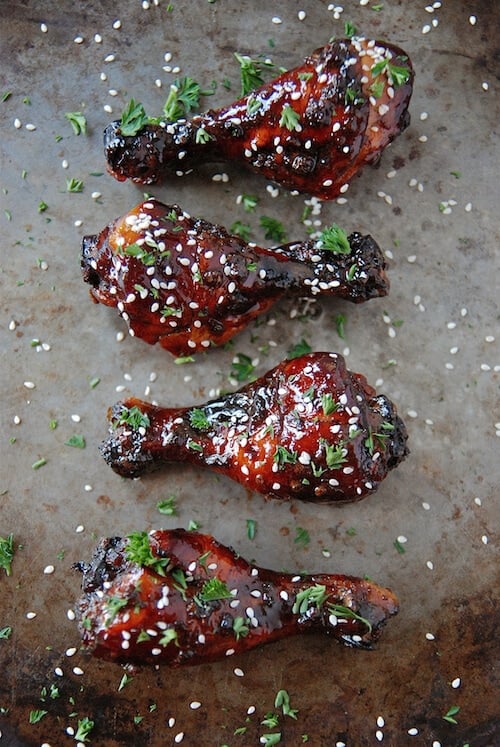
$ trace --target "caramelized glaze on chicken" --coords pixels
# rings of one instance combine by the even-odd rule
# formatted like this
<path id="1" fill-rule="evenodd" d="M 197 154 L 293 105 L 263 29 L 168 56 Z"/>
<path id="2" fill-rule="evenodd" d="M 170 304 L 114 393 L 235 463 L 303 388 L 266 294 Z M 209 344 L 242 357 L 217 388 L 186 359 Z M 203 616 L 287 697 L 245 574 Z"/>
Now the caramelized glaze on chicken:
<path id="1" fill-rule="evenodd" d="M 386 43 L 362 38 L 335 41 L 309 55 L 302 65 L 265 84 L 233 104 L 192 118 L 146 125 L 136 135 L 124 136 L 120 129 L 121 120 L 113 122 L 105 129 L 104 142 L 108 171 L 119 180 L 129 179 L 142 184 L 154 183 L 166 177 L 181 176 L 193 170 L 202 162 L 236 161 L 287 188 L 329 200 L 346 191 L 353 176 L 364 164 L 376 162 L 385 147 L 409 124 L 408 107 L 412 91 L 413 71 L 408 57 L 402 49 Z"/>
<path id="2" fill-rule="evenodd" d="M 389 286 L 382 252 L 373 239 L 355 232 L 350 235 L 341 253 L 325 248 L 320 240 L 289 244 L 270 250 L 247 244 L 221 227 L 189 216 L 177 206 L 168 206 L 151 198 L 110 224 L 97 236 L 84 237 L 82 251 L 82 272 L 94 300 L 117 308 L 132 334 L 151 344 L 157 343 L 176 356 L 188 355 L 226 342 L 286 293 L 313 297 L 319 294 L 337 296 L 357 303 L 387 294 Z"/>
<path id="3" fill-rule="evenodd" d="M 250 489 L 272 497 L 284 499 L 292 497 L 318 502 L 337 502 L 356 501 L 374 492 L 381 481 L 408 454 L 406 429 L 393 404 L 385 395 L 378 395 L 362 375 L 348 371 L 343 357 L 334 353 L 312 353 L 280 364 L 265 375 L 234 393 L 223 395 L 207 403 L 187 408 L 163 408 L 135 399 L 117 403 L 110 409 L 110 435 L 101 447 L 101 453 L 115 472 L 126 477 L 135 477 L 170 462 L 185 462 L 206 467 L 228 476 Z"/>
<path id="4" fill-rule="evenodd" d="M 275 572 L 249 563 L 231 549 L 220 544 L 213 537 L 183 530 L 157 530 L 149 533 L 139 532 L 122 539 L 117 537 L 101 540 L 90 563 L 76 566 L 83 572 L 83 594 L 77 604 L 77 614 L 83 644 L 94 656 L 124 664 L 153 664 L 164 663 L 174 666 L 199 664 L 225 658 L 283 638 L 307 632 L 323 632 L 350 646 L 370 648 L 387 619 L 398 612 L 398 601 L 392 592 L 370 581 L 350 576 L 328 574 L 296 575 Z"/>

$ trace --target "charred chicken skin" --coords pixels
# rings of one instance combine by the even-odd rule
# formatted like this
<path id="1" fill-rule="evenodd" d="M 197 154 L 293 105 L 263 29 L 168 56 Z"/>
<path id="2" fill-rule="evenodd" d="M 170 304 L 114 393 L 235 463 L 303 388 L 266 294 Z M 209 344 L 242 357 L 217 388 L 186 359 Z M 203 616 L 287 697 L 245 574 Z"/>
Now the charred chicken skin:
<path id="1" fill-rule="evenodd" d="M 354 233 L 337 243 L 321 239 L 289 244 L 270 250 L 247 244 L 221 227 L 189 216 L 177 206 L 168 206 L 151 198 L 110 224 L 97 236 L 85 236 L 82 248 L 82 277 L 91 287 L 90 293 L 94 300 L 116 308 L 128 325 L 130 333 L 152 344 L 158 343 L 176 356 L 188 355 L 226 342 L 286 293 L 313 297 L 319 294 L 337 296 L 357 303 L 387 294 L 389 286 L 382 251 L 371 237 Z"/>
<path id="2" fill-rule="evenodd" d="M 231 549 L 220 544 L 211 536 L 178 529 L 134 533 L 123 539 L 118 537 L 101 540 L 89 564 L 80 563 L 76 566 L 83 572 L 83 594 L 77 604 L 77 617 L 84 647 L 97 657 L 123 664 L 168 664 L 172 666 L 193 665 L 222 659 L 286 637 L 307 632 L 323 632 L 350 646 L 370 648 L 387 619 L 398 612 L 398 601 L 392 592 L 370 581 L 349 576 L 328 574 L 292 575 L 261 568 L 246 561 Z"/>
<path id="3" fill-rule="evenodd" d="M 393 404 L 386 396 L 377 394 L 362 375 L 348 371 L 343 357 L 334 353 L 312 353 L 280 364 L 265 375 L 234 393 L 224 395 L 205 404 L 186 408 L 163 408 L 133 398 L 117 403 L 109 410 L 110 434 L 100 447 L 103 457 L 115 472 L 125 477 L 135 477 L 170 462 L 185 462 L 206 467 L 228 476 L 252 490 L 279 499 L 297 498 L 315 502 L 352 502 L 374 492 L 381 481 L 408 454 L 406 429 Z"/>
<path id="4" fill-rule="evenodd" d="M 230 105 L 186 120 L 148 123 L 135 135 L 124 135 L 121 130 L 121 120 L 110 123 L 104 133 L 105 154 L 109 172 L 119 180 L 131 179 L 142 184 L 156 183 L 166 177 L 187 174 L 203 162 L 237 161 L 286 188 L 329 200 L 346 191 L 353 176 L 364 164 L 376 162 L 385 147 L 409 124 L 408 106 L 412 92 L 413 70 L 407 55 L 400 48 L 378 41 L 358 37 L 333 42 L 309 55 L 302 65 L 285 73 Z"/>

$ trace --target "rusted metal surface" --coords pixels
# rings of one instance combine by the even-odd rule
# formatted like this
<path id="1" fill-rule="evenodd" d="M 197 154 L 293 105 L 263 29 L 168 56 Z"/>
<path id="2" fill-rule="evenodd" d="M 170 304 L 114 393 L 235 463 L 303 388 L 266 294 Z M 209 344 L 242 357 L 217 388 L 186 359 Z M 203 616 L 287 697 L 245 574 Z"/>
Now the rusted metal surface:
<path id="1" fill-rule="evenodd" d="M 326 3 L 194 2 L 141 6 L 141 2 L 67 4 L 33 1 L 2 6 L 2 87 L 13 94 L 1 104 L 2 150 L 1 366 L 2 406 L 0 536 L 14 532 L 17 549 L 10 578 L 0 569 L 0 628 L 12 626 L 12 636 L 0 642 L 0 745 L 73 745 L 78 719 L 92 718 L 91 744 L 169 746 L 181 732 L 185 746 L 257 745 L 262 734 L 281 731 L 283 744 L 325 746 L 391 744 L 491 747 L 499 742 L 495 634 L 498 627 L 494 505 L 498 490 L 498 340 L 498 217 L 494 141 L 499 111 L 495 66 L 499 14 L 489 2 L 446 4 L 429 14 L 422 3 L 385 3 L 380 11 L 357 4 L 336 19 Z M 391 254 L 391 296 L 356 308 L 340 302 L 320 302 L 312 310 L 283 302 L 265 322 L 239 335 L 231 349 L 214 351 L 190 365 L 175 365 L 169 354 L 128 337 L 116 343 L 123 324 L 110 310 L 92 304 L 79 273 L 80 241 L 141 200 L 143 190 L 105 176 L 100 133 L 132 96 L 153 113 L 160 110 L 174 75 L 162 69 L 167 64 L 209 86 L 214 78 L 220 85 L 205 106 L 227 104 L 240 91 L 234 53 L 272 55 L 275 64 L 290 67 L 334 34 L 341 37 L 345 20 L 353 21 L 359 32 L 398 43 L 409 52 L 417 73 L 410 128 L 386 151 L 378 168 L 365 170 L 350 187 L 347 204 L 324 204 L 320 219 L 372 234 Z M 98 537 L 157 527 L 187 526 L 190 520 L 267 568 L 366 574 L 397 592 L 402 607 L 373 652 L 347 650 L 320 636 L 284 641 L 233 660 L 181 671 L 143 669 L 120 688 L 124 670 L 83 656 L 75 625 L 66 615 L 79 594 L 80 579 L 71 564 L 89 557 Z M 276 365 L 302 337 L 316 350 L 347 351 L 349 368 L 360 371 L 396 402 L 409 427 L 411 455 L 369 500 L 345 507 L 266 501 L 225 479 L 182 466 L 129 483 L 113 474 L 98 455 L 97 446 L 106 433 L 106 408 L 126 393 L 172 405 L 196 404 L 216 387 L 229 388 L 228 373 L 236 351 L 258 358 L 257 376 Z M 271 196 L 264 182 L 230 164 L 153 189 L 156 196 L 228 227 L 237 219 L 252 224 L 255 239 L 265 244 L 257 217 L 269 214 L 285 223 L 289 240 L 306 237 L 303 197 Z M 261 724 L 279 689 L 287 689 L 298 719 L 282 716 L 276 729 Z M 63 115 L 70 111 L 84 111 L 90 132 L 76 138 Z M 247 215 L 235 200 L 242 192 L 259 196 L 256 214 Z M 159 515 L 156 502 L 175 494 L 178 516 Z M 67 193 L 66 178 L 84 179 L 82 194 Z M 85 435 L 84 450 L 64 444 L 74 434 Z M 298 526 L 310 532 L 308 546 L 294 542 Z M 335 331 L 338 314 L 346 316 L 344 340 Z M 258 522 L 254 541 L 246 535 L 247 518 Z M 455 725 L 442 718 L 452 706 L 459 706 Z M 37 724 L 28 723 L 34 709 L 48 711 Z M 217 171 L 227 173 L 229 181 L 211 181 Z M 397 551 L 393 542 L 402 534 L 408 540 Z M 229 92 L 220 83 L 226 76 L 233 84 Z M 43 457 L 47 463 L 35 471 L 31 466 Z M 35 338 L 51 348 L 38 350 Z"/>

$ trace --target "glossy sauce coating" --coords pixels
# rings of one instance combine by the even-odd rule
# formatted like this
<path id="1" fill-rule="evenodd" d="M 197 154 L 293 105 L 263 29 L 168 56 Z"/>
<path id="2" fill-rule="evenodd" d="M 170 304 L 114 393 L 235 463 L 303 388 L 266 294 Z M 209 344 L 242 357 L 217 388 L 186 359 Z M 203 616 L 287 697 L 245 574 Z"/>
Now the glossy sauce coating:
<path id="1" fill-rule="evenodd" d="M 166 663 L 172 666 L 199 664 L 225 658 L 273 641 L 304 632 L 323 632 L 350 646 L 370 648 L 387 619 L 398 612 L 398 601 L 391 591 L 372 582 L 349 576 L 328 574 L 296 575 L 280 573 L 250 564 L 231 549 L 220 544 L 212 536 L 179 530 L 153 530 L 147 537 L 153 558 L 164 560 L 160 575 L 154 565 L 139 565 L 126 557 L 130 539 L 113 538 L 101 540 L 89 565 L 80 562 L 77 567 L 83 572 L 82 595 L 77 604 L 77 616 L 83 644 L 95 656 L 121 663 L 149 664 Z M 206 582 L 215 579 L 221 584 L 223 598 L 205 600 Z M 309 598 L 307 590 L 318 586 L 325 587 L 321 599 Z"/>
<path id="2" fill-rule="evenodd" d="M 296 242 L 269 250 L 245 243 L 242 239 L 231 235 L 222 227 L 190 216 L 175 205 L 166 205 L 151 198 L 110 224 L 97 236 L 86 236 L 83 241 L 81 262 L 84 281 L 90 284 L 92 299 L 116 308 L 129 327 L 129 332 L 151 344 L 157 343 L 176 356 L 188 355 L 226 342 L 286 293 L 313 297 L 319 294 L 337 296 L 356 303 L 387 294 L 389 286 L 382 251 L 371 237 L 355 233 L 349 235 L 350 253 L 340 254 L 322 248 L 317 241 Z"/>
<path id="3" fill-rule="evenodd" d="M 162 408 L 133 398 L 116 404 L 110 411 L 110 435 L 100 448 L 107 463 L 120 475 L 132 478 L 171 462 L 186 462 L 206 467 L 229 476 L 249 489 L 276 498 L 287 499 L 293 497 L 315 502 L 339 502 L 356 501 L 373 492 L 386 476 L 408 453 L 406 429 L 392 402 L 383 395 L 378 395 L 362 375 L 349 372 L 341 355 L 333 353 L 312 353 L 280 364 L 265 375 L 236 392 L 191 408 Z M 142 414 L 142 421 L 135 428 L 127 419 L 130 411 Z"/>
<path id="4" fill-rule="evenodd" d="M 181 176 L 193 170 L 202 161 L 236 161 L 291 190 L 308 193 L 329 201 L 346 191 L 353 176 L 365 164 L 375 162 L 383 150 L 409 123 L 408 107 L 412 91 L 413 73 L 410 61 L 404 51 L 392 45 L 359 37 L 334 42 L 316 51 L 305 59 L 302 65 L 265 84 L 232 105 L 191 118 L 170 123 L 148 124 L 135 136 L 122 136 L 119 121 L 112 122 L 105 130 L 104 141 L 108 171 L 119 180 L 129 178 L 138 183 L 149 184 L 174 175 Z M 392 73 L 392 65 L 403 69 L 402 77 Z M 205 131 L 200 139 L 199 130 Z"/>

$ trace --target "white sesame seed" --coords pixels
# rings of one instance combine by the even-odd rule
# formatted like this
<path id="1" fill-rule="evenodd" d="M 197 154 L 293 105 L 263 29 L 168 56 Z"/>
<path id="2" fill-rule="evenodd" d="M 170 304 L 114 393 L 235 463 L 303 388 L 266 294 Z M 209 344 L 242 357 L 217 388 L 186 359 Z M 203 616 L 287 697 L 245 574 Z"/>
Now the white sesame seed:
<path id="1" fill-rule="evenodd" d="M 37 616 L 37 613 L 33 612 L 29 611 L 31 612 L 26 613 L 26 618 L 30 620 L 33 619 Z"/>
<path id="2" fill-rule="evenodd" d="M 84 526 L 82 525 L 78 525 L 75 530 L 76 533 L 82 533 L 84 530 Z"/>
<path id="3" fill-rule="evenodd" d="M 44 569 L 43 573 L 46 575 L 50 575 L 54 573 L 55 569 L 53 565 L 47 565 Z"/>
<path id="4" fill-rule="evenodd" d="M 244 675 L 244 674 L 243 670 L 239 668 L 236 668 L 233 670 L 235 675 L 238 677 L 243 677 Z"/>
<path id="5" fill-rule="evenodd" d="M 476 25 L 477 21 L 477 17 L 474 15 L 470 15 L 468 20 L 469 20 L 470 25 Z"/>
<path id="6" fill-rule="evenodd" d="M 72 670 L 75 675 L 80 676 L 84 674 L 84 670 L 77 666 Z"/>
<path id="7" fill-rule="evenodd" d="M 22 125 L 22 124 L 19 118 L 16 118 L 14 121 L 14 126 L 16 129 L 20 129 Z"/>
<path id="8" fill-rule="evenodd" d="M 190 707 L 192 710 L 196 710 L 200 708 L 201 706 L 201 702 L 197 701 L 193 701 L 190 703 Z"/>
<path id="9" fill-rule="evenodd" d="M 183 741 L 184 737 L 184 732 L 180 732 L 174 736 L 174 741 L 177 744 Z"/>
<path id="10" fill-rule="evenodd" d="M 411 728 L 407 730 L 409 731 L 407 732 L 410 736 L 414 736 L 418 735 L 418 729 L 414 727 Z"/>
<path id="11" fill-rule="evenodd" d="M 422 506 L 424 510 L 430 510 L 430 504 L 427 502 L 422 502 Z"/>
<path id="12" fill-rule="evenodd" d="M 461 680 L 460 677 L 456 677 L 451 683 L 451 687 L 454 689 L 455 689 L 459 688 L 461 684 Z"/>
<path id="13" fill-rule="evenodd" d="M 425 24 L 422 28 L 422 34 L 424 34 L 424 35 L 429 33 L 431 29 L 431 27 L 429 24 Z"/>
<path id="14" fill-rule="evenodd" d="M 381 730 L 377 730 L 375 733 L 376 738 L 379 742 L 383 741 L 384 736 L 382 731 Z"/>
<path id="15" fill-rule="evenodd" d="M 78 44 L 82 44 L 84 40 L 82 36 L 78 36 L 74 38 L 74 43 Z"/>
<path id="16" fill-rule="evenodd" d="M 43 33 L 47 33 L 48 29 L 47 25 L 45 23 L 41 23 L 40 28 L 41 32 Z"/>
<path id="17" fill-rule="evenodd" d="M 73 609 L 68 609 L 66 615 L 68 619 L 68 620 L 73 621 L 76 619 L 76 615 Z"/>
<path id="18" fill-rule="evenodd" d="M 297 15 L 298 16 L 298 20 L 303 21 L 306 17 L 306 13 L 304 10 L 300 10 Z"/>
<path id="19" fill-rule="evenodd" d="M 36 130 L 36 126 L 32 123 L 27 123 L 25 127 L 27 131 L 34 131 Z"/>
<path id="20" fill-rule="evenodd" d="M 27 389 L 34 389 L 36 385 L 35 384 L 34 382 L 30 381 L 26 381 L 25 380 L 24 385 Z"/>
<path id="21" fill-rule="evenodd" d="M 380 728 L 384 727 L 385 723 L 385 721 L 383 717 L 382 716 L 378 716 L 377 721 L 377 726 L 381 727 Z"/>
<path id="22" fill-rule="evenodd" d="M 272 18 L 272 23 L 278 25 L 282 23 L 282 19 L 276 16 Z"/>
<path id="23" fill-rule="evenodd" d="M 397 537 L 397 541 L 401 544 L 404 544 L 408 541 L 406 536 L 402 535 L 400 535 Z"/>
<path id="24" fill-rule="evenodd" d="M 489 89 L 489 83 L 487 81 L 483 81 L 482 84 L 482 88 L 484 91 L 488 91 Z"/>
<path id="25" fill-rule="evenodd" d="M 430 560 L 426 562 L 426 565 L 429 570 L 433 570 L 434 569 L 434 565 L 432 561 L 430 561 Z"/>
<path id="26" fill-rule="evenodd" d="M 77 651 L 76 647 L 70 647 L 72 648 L 68 648 L 65 653 L 67 657 L 71 657 L 75 655 Z"/>
<path id="27" fill-rule="evenodd" d="M 99 44 L 100 43 L 102 42 L 102 37 L 100 34 L 96 33 L 95 35 L 94 33 L 94 42 Z"/>
<path id="28" fill-rule="evenodd" d="M 19 425 L 21 422 L 21 418 L 17 415 L 15 415 L 13 419 L 13 421 L 15 425 Z"/>
<path id="29" fill-rule="evenodd" d="M 435 635 L 429 632 L 425 636 L 427 640 L 431 641 L 435 640 Z"/>
<path id="30" fill-rule="evenodd" d="M 482 535 L 481 540 L 484 545 L 487 545 L 488 543 L 488 539 L 487 535 Z"/>
<path id="31" fill-rule="evenodd" d="M 63 671 L 60 667 L 56 667 L 54 670 L 55 675 L 61 677 L 63 676 Z"/>
<path id="32" fill-rule="evenodd" d="M 114 21 L 112 25 L 113 29 L 120 29 L 122 24 L 121 25 L 121 21 L 118 19 L 115 21 Z"/>
<path id="33" fill-rule="evenodd" d="M 104 58 L 104 62 L 108 63 L 111 62 L 115 61 L 115 55 L 113 54 L 109 54 Z"/>

